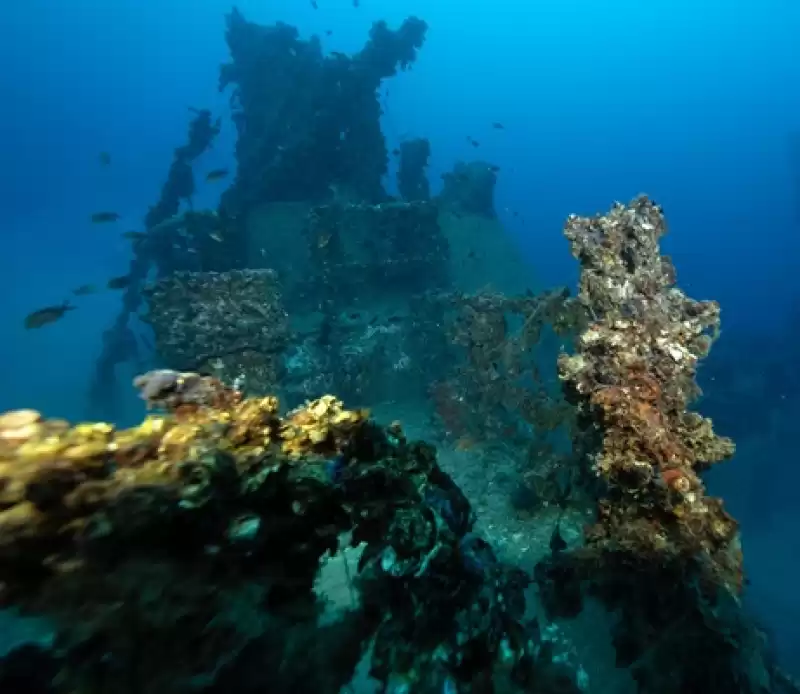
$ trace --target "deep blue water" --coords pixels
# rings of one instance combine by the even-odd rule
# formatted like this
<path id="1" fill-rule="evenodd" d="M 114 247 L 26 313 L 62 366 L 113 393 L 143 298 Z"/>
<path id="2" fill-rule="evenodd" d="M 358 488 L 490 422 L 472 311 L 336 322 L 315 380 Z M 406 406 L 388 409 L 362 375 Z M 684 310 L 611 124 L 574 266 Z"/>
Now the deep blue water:
<path id="1" fill-rule="evenodd" d="M 349 0 L 319 0 L 316 12 L 306 0 L 245 0 L 238 5 L 250 20 L 266 23 L 281 20 L 298 26 L 304 36 L 334 30 L 323 42 L 331 51 L 359 49 L 373 20 L 384 19 L 394 26 L 411 13 L 429 22 L 428 39 L 413 70 L 386 82 L 384 129 L 391 149 L 401 137 L 424 136 L 432 141 L 431 179 L 435 184 L 456 159 L 484 158 L 501 166 L 496 208 L 531 260 L 537 285 L 573 283 L 576 269 L 560 231 L 567 214 L 605 211 L 611 202 L 647 192 L 664 205 L 672 232 L 665 245 L 676 261 L 680 283 L 693 297 L 718 299 L 723 305 L 723 340 L 758 336 L 791 367 L 797 350 L 797 260 L 800 249 L 800 154 L 792 148 L 800 130 L 800 3 L 789 0 L 668 1 L 364 0 L 356 11 Z M 231 3 L 218 0 L 29 0 L 0 4 L 0 203 L 3 244 L 0 256 L 0 409 L 25 406 L 72 418 L 84 417 L 86 389 L 102 333 L 119 309 L 117 294 L 90 296 L 68 320 L 41 331 L 24 332 L 21 319 L 34 308 L 61 301 L 72 287 L 126 272 L 130 250 L 117 231 L 141 228 L 141 219 L 158 192 L 173 149 L 184 138 L 188 105 L 227 113 L 227 95 L 217 93 L 217 66 L 226 59 L 223 17 Z M 742 441 L 738 457 L 711 480 L 742 520 L 754 607 L 774 627 L 786 652 L 800 653 L 792 634 L 800 620 L 800 598 L 796 593 L 800 522 L 792 422 L 800 412 L 800 400 L 778 389 L 753 401 L 745 387 L 729 410 L 744 421 L 753 408 L 773 410 L 774 426 Z M 232 167 L 233 130 L 227 120 L 222 135 L 202 161 L 203 168 Z M 759 371 L 759 340 L 748 340 L 749 348 L 734 354 L 744 374 Z M 124 216 L 116 231 L 89 224 L 90 213 L 111 208 Z M 196 206 L 213 206 L 224 186 L 201 186 Z M 98 166 L 99 151 L 111 152 L 112 166 Z M 465 139 L 468 134 L 482 143 L 476 152 Z M 505 131 L 491 129 L 491 121 L 502 121 Z M 131 395 L 131 417 L 139 407 Z"/>

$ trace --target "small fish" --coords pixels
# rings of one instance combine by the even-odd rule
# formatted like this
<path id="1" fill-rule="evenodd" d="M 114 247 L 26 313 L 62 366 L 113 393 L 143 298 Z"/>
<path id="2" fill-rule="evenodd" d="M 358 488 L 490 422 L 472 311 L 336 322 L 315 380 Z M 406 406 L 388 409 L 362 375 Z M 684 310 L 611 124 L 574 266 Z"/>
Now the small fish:
<path id="1" fill-rule="evenodd" d="M 115 212 L 105 211 L 102 212 L 98 212 L 91 215 L 91 219 L 92 223 L 98 224 L 107 223 L 112 223 L 118 221 L 122 216 Z"/>
<path id="2" fill-rule="evenodd" d="M 147 238 L 147 234 L 142 232 L 132 231 L 127 231 L 122 234 L 122 238 L 136 242 L 141 241 Z"/>
<path id="3" fill-rule="evenodd" d="M 469 136 L 468 135 L 467 140 L 472 146 L 476 148 L 480 146 L 480 142 Z"/>
<path id="4" fill-rule="evenodd" d="M 96 292 L 96 287 L 91 284 L 85 284 L 79 286 L 72 290 L 73 295 L 78 296 L 86 296 L 92 294 Z"/>
<path id="5" fill-rule="evenodd" d="M 476 254 L 475 250 L 470 250 L 467 255 L 468 258 L 470 259 L 474 259 L 476 258 Z"/>
<path id="6" fill-rule="evenodd" d="M 500 171 L 500 167 L 496 165 L 490 165 L 488 168 L 490 172 L 496 173 Z"/>
<path id="7" fill-rule="evenodd" d="M 223 240 L 222 236 L 218 233 L 216 232 L 212 232 L 210 233 L 209 234 L 209 238 L 219 243 L 221 243 Z"/>
<path id="8" fill-rule="evenodd" d="M 317 0 L 310 0 L 311 7 L 315 10 L 319 9 L 318 8 L 318 5 L 316 1 Z"/>
<path id="9" fill-rule="evenodd" d="M 61 319 L 67 311 L 74 310 L 75 307 L 71 306 L 68 301 L 58 305 L 45 307 L 29 314 L 24 321 L 24 326 L 27 330 L 40 328 L 48 324 L 53 323 Z"/>
<path id="10" fill-rule="evenodd" d="M 206 181 L 211 182 L 221 180 L 225 178 L 229 173 L 228 169 L 224 168 L 218 168 L 220 169 L 215 169 L 208 172 L 205 177 Z"/>
<path id="11" fill-rule="evenodd" d="M 325 31 L 325 35 L 327 36 L 331 36 L 333 33 L 334 32 L 330 29 L 329 29 Z"/>
<path id="12" fill-rule="evenodd" d="M 477 443 L 470 436 L 466 435 L 459 438 L 455 443 L 454 448 L 458 451 L 468 451 L 474 448 Z"/>
<path id="13" fill-rule="evenodd" d="M 356 312 L 350 314 L 349 317 L 352 320 L 356 320 L 360 319 L 361 315 L 361 314 Z"/>
<path id="14" fill-rule="evenodd" d="M 396 148 L 392 150 L 392 155 L 396 157 L 399 156 L 400 156 L 401 152 L 399 148 Z"/>
<path id="15" fill-rule="evenodd" d="M 324 464 L 325 472 L 331 482 L 335 484 L 341 481 L 342 475 L 347 465 L 347 462 L 344 456 L 340 454 L 334 458 L 327 460 Z"/>
<path id="16" fill-rule="evenodd" d="M 330 345 L 331 336 L 333 331 L 333 327 L 329 317 L 324 317 L 319 327 L 319 332 L 317 336 L 317 344 L 322 347 L 326 347 Z"/>
<path id="17" fill-rule="evenodd" d="M 331 51 L 331 56 L 332 56 L 338 59 L 342 59 L 347 58 L 346 54 L 343 53 L 338 51 Z"/>
<path id="18" fill-rule="evenodd" d="M 562 535 L 560 529 L 561 514 L 559 516 L 554 527 L 549 543 L 549 547 L 552 554 L 557 554 L 567 548 L 567 544 Z"/>
<path id="19" fill-rule="evenodd" d="M 129 286 L 131 279 L 129 275 L 125 275 L 121 276 L 115 277 L 108 281 L 107 286 L 109 289 L 116 290 L 123 289 Z"/>
<path id="20" fill-rule="evenodd" d="M 360 0 L 353 0 L 353 2 L 352 3 L 354 8 L 356 8 L 360 7 Z"/>
<path id="21" fill-rule="evenodd" d="M 505 128 L 503 124 L 499 122 L 493 122 L 492 125 L 493 128 L 499 130 L 504 130 Z"/>
<path id="22" fill-rule="evenodd" d="M 98 160 L 101 166 L 105 167 L 111 165 L 111 158 L 110 154 L 106 151 L 101 151 L 98 156 Z"/>

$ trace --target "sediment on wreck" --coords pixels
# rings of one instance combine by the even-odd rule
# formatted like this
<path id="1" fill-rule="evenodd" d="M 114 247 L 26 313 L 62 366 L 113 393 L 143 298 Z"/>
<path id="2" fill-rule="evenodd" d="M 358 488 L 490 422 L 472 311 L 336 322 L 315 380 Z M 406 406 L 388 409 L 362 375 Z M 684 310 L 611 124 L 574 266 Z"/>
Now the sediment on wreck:
<path id="1" fill-rule="evenodd" d="M 0 683 L 19 691 L 155 694 L 269 691 L 274 694 L 336 694 L 351 678 L 359 661 L 367 656 L 370 674 L 390 692 L 478 692 L 494 676 L 526 686 L 535 676 L 539 691 L 578 691 L 534 626 L 523 621 L 528 575 L 499 561 L 490 546 L 472 531 L 473 513 L 468 500 L 438 465 L 433 447 L 407 440 L 399 424 L 383 427 L 370 420 L 366 411 L 347 411 L 339 400 L 328 395 L 280 416 L 276 397 L 247 397 L 210 376 L 159 369 L 134 380 L 141 396 L 155 412 L 137 427 L 121 431 L 106 423 L 66 424 L 25 409 L 0 415 L 0 583 L 3 605 L 51 621 L 55 640 L 17 649 L 0 659 Z M 312 589 L 323 560 L 339 552 L 344 538 L 362 551 L 352 586 L 352 607 L 334 621 L 321 619 L 322 604 Z"/>
<path id="2" fill-rule="evenodd" d="M 582 446 L 591 453 L 585 461 L 598 480 L 597 514 L 582 548 L 555 555 L 535 570 L 547 610 L 553 615 L 572 616 L 580 612 L 587 590 L 620 616 L 613 635 L 618 666 L 630 666 L 642 692 L 758 691 L 769 682 L 760 639 L 739 608 L 738 596 L 742 587 L 742 561 L 737 524 L 718 499 L 708 496 L 699 473 L 734 453 L 734 442 L 715 433 L 711 421 L 688 408 L 699 393 L 695 378 L 698 362 L 706 356 L 720 328 L 720 306 L 714 301 L 694 301 L 675 286 L 675 271 L 668 257 L 661 256 L 659 242 L 666 229 L 662 209 L 644 196 L 627 205 L 616 204 L 607 215 L 590 218 L 570 216 L 564 232 L 581 267 L 579 296 L 591 322 L 579 338 L 575 354 L 560 356 L 559 371 L 567 399 L 579 408 Z"/>

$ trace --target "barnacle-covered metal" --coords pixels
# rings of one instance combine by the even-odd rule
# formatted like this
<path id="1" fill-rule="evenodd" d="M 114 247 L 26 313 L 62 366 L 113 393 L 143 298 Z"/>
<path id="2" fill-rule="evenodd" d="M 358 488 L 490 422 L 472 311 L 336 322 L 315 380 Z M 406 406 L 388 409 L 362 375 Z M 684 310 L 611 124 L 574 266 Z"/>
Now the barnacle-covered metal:
<path id="1" fill-rule="evenodd" d="M 710 465 L 733 455 L 734 442 L 715 433 L 711 421 L 688 408 L 699 391 L 695 381 L 697 364 L 707 353 L 719 330 L 719 305 L 714 301 L 693 301 L 675 286 L 675 271 L 669 259 L 660 254 L 659 242 L 666 229 L 661 208 L 643 196 L 626 205 L 616 204 L 608 214 L 591 218 L 569 217 L 564 231 L 581 266 L 579 297 L 589 319 L 573 354 L 562 354 L 558 369 L 567 399 L 578 407 L 578 430 L 574 446 L 584 454 L 584 467 L 596 477 L 596 519 L 586 530 L 585 546 L 560 552 L 537 564 L 535 575 L 546 610 L 550 615 L 573 616 L 582 610 L 587 593 L 599 599 L 616 616 L 613 637 L 617 666 L 629 667 L 641 693 L 674 694 L 688 691 L 721 692 L 760 692 L 768 690 L 773 672 L 760 635 L 741 609 L 738 597 L 742 587 L 742 558 L 736 521 L 723 509 L 722 501 L 709 496 L 699 474 Z"/>
<path id="2" fill-rule="evenodd" d="M 429 328 L 425 334 L 418 330 L 419 350 L 427 349 L 425 376 L 437 423 L 446 436 L 460 445 L 508 443 L 521 449 L 531 447 L 531 455 L 539 455 L 548 435 L 563 426 L 571 426 L 575 409 L 565 402 L 552 368 L 557 352 L 557 340 L 569 340 L 584 320 L 583 311 L 565 288 L 541 293 L 510 296 L 487 290 L 475 293 L 442 292 L 415 300 L 413 313 L 417 322 Z"/>
<path id="3" fill-rule="evenodd" d="M 702 563 L 708 576 L 737 592 L 741 586 L 741 555 L 736 522 L 724 510 L 721 501 L 708 497 L 697 472 L 734 454 L 734 442 L 713 432 L 711 421 L 688 409 L 699 392 L 695 379 L 698 361 L 706 355 L 719 330 L 719 305 L 712 301 L 694 301 L 675 286 L 675 272 L 670 260 L 660 254 L 659 242 L 666 229 L 661 209 L 643 196 L 628 206 L 616 205 L 608 215 L 591 218 L 569 217 L 565 233 L 582 268 L 578 298 L 593 320 L 581 335 L 575 355 L 560 357 L 559 372 L 569 397 L 601 432 L 602 445 L 594 460 L 594 470 L 608 485 L 598 522 L 588 537 L 590 544 L 653 557 L 677 557 Z"/>
<path id="4" fill-rule="evenodd" d="M 272 392 L 283 371 L 283 356 L 289 340 L 289 324 L 276 273 L 269 270 L 234 270 L 227 272 L 178 272 L 159 280 L 144 290 L 149 310 L 144 318 L 153 328 L 158 353 L 169 367 L 184 370 L 198 370 L 232 383 L 241 375 L 252 392 Z"/>
<path id="5" fill-rule="evenodd" d="M 430 201 L 388 202 L 374 205 L 356 204 L 333 204 L 317 206 L 310 211 L 306 230 L 311 270 L 308 282 L 315 293 L 340 308 L 351 305 L 355 298 L 363 298 L 365 287 L 369 287 L 368 296 L 388 303 L 398 296 L 407 297 L 419 292 L 445 286 L 447 281 L 446 266 L 449 244 L 439 228 L 437 207 Z"/>
<path id="6" fill-rule="evenodd" d="M 462 492 L 438 466 L 433 447 L 408 441 L 398 423 L 384 429 L 368 419 L 367 411 L 348 411 L 335 397 L 325 396 L 281 416 L 276 397 L 246 397 L 212 377 L 160 369 L 138 377 L 135 384 L 153 412 L 139 426 L 120 430 L 106 423 L 69 424 L 26 409 L 0 415 L 0 598 L 4 604 L 49 621 L 56 635 L 51 647 L 16 651 L 0 661 L 0 683 L 19 682 L 4 676 L 27 669 L 55 673 L 46 691 L 98 693 L 199 691 L 339 692 L 371 642 L 371 675 L 391 688 L 400 682 L 409 692 L 475 691 L 497 671 L 517 682 L 527 682 L 543 661 L 537 653 L 537 631 L 524 625 L 526 574 L 497 560 L 490 546 L 472 531 L 473 512 Z M 337 555 L 344 536 L 364 551 L 352 586 L 360 594 L 352 609 L 335 622 L 322 619 L 313 586 L 324 557 Z"/>

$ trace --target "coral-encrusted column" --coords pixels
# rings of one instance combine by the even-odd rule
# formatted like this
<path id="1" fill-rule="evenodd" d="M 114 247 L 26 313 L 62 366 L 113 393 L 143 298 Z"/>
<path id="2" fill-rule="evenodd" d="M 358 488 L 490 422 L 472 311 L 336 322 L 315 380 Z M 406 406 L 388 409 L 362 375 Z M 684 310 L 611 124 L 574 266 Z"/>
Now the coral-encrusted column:
<path id="1" fill-rule="evenodd" d="M 596 525 L 588 532 L 587 543 L 595 548 L 626 552 L 641 560 L 675 559 L 698 562 L 705 577 L 737 591 L 741 583 L 741 560 L 736 522 L 724 511 L 721 501 L 707 496 L 697 472 L 733 454 L 734 442 L 713 432 L 711 421 L 687 409 L 699 392 L 695 379 L 698 360 L 706 356 L 719 328 L 719 305 L 713 301 L 695 301 L 675 287 L 675 271 L 669 259 L 660 254 L 659 241 L 666 229 L 661 208 L 643 196 L 626 206 L 617 203 L 607 215 L 590 218 L 570 216 L 564 232 L 581 264 L 579 298 L 593 320 L 580 338 L 575 356 L 561 356 L 558 369 L 568 397 L 580 407 L 599 432 L 603 444 L 594 459 L 594 469 L 606 484 Z"/>

